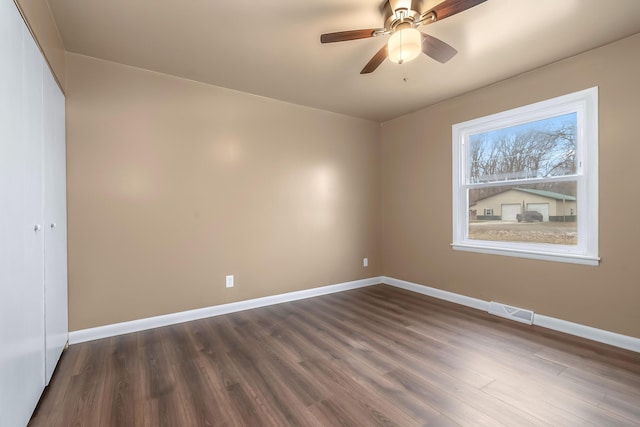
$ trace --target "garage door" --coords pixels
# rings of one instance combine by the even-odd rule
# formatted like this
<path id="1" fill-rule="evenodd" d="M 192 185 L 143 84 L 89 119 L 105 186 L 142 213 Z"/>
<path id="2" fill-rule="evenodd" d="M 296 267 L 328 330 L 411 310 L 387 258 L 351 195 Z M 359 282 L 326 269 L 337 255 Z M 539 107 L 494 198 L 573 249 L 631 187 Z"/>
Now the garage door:
<path id="1" fill-rule="evenodd" d="M 516 221 L 516 215 L 520 213 L 521 211 L 521 205 L 519 204 L 502 204 L 501 206 L 502 216 L 502 220 L 512 221 Z"/>
<path id="2" fill-rule="evenodd" d="M 540 212 L 543 216 L 543 221 L 549 221 L 549 204 L 541 203 L 529 203 L 531 204 L 527 204 L 527 210 L 530 211 L 535 211 Z"/>

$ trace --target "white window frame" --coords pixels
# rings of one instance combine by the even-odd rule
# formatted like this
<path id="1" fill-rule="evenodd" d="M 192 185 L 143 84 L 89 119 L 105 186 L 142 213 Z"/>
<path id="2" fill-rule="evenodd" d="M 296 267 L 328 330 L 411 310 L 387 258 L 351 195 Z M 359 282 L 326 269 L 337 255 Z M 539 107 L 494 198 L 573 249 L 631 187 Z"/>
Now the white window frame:
<path id="1" fill-rule="evenodd" d="M 457 124 L 452 126 L 453 184 L 453 241 L 451 246 L 455 250 L 591 265 L 598 265 L 600 260 L 598 253 L 598 87 L 593 87 L 585 90 Z M 577 245 L 567 245 L 492 241 L 469 239 L 469 210 L 468 195 L 470 189 L 486 186 L 497 186 L 496 182 L 470 184 L 468 171 L 469 139 L 472 135 L 483 133 L 558 116 L 570 113 L 577 113 L 576 146 L 576 174 L 562 177 L 553 177 L 555 181 L 569 180 L 577 183 L 578 240 Z M 532 184 L 548 180 L 544 178 L 528 178 L 505 181 L 505 185 Z"/>

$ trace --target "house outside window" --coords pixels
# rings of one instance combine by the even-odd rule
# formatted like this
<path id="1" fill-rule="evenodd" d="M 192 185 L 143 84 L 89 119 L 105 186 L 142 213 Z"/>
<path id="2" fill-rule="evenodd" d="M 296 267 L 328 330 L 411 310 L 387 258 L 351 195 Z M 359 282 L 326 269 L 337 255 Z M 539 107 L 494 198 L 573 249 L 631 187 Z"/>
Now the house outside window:
<path id="1" fill-rule="evenodd" d="M 453 132 L 453 249 L 594 265 L 598 265 L 598 138 L 597 87 L 454 125 Z"/>

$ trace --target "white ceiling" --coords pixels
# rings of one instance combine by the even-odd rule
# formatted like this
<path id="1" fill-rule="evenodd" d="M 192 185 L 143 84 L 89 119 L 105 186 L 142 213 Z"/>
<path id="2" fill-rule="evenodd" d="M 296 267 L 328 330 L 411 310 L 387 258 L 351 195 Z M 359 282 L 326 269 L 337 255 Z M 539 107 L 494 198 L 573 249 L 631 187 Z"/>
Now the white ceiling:
<path id="1" fill-rule="evenodd" d="M 48 0 L 68 51 L 104 59 L 294 103 L 378 121 L 384 121 L 454 96 L 640 32 L 640 0 L 490 0 L 471 9 L 420 29 L 454 46 L 460 52 L 450 62 L 441 64 L 423 55 L 401 66 L 387 60 L 371 75 L 359 75 L 360 70 L 387 40 L 387 36 L 322 45 L 319 40 L 320 33 L 384 26 L 378 0 Z M 427 9 L 438 0 L 425 0 Z"/>

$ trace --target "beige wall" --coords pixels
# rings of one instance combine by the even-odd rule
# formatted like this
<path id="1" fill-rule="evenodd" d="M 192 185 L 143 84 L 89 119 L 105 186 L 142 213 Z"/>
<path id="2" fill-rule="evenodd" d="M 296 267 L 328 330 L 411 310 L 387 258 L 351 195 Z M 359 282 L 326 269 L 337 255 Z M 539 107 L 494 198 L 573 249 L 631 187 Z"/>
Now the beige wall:
<path id="1" fill-rule="evenodd" d="M 640 241 L 638 180 L 633 177 L 640 155 L 637 129 L 640 93 L 640 33 L 627 39 L 464 95 L 385 123 L 382 128 L 383 220 L 383 274 L 486 300 L 492 300 L 534 310 L 538 313 L 640 338 L 640 269 L 638 245 Z M 587 88 L 599 85 L 600 235 L 601 266 L 593 267 L 454 251 L 450 248 L 452 223 L 451 209 L 433 209 L 437 205 L 451 206 L 451 126 L 456 123 Z"/>
<path id="2" fill-rule="evenodd" d="M 485 88 L 385 123 L 380 131 L 375 123 L 283 103 L 72 54 L 66 55 L 45 0 L 17 0 L 62 86 L 67 88 L 68 126 L 70 325 L 72 330 L 384 274 L 479 298 L 504 302 L 556 317 L 640 338 L 640 270 L 634 245 L 640 238 L 640 228 L 634 226 L 640 206 L 635 180 L 623 180 L 620 171 L 635 170 L 640 147 L 633 139 L 640 88 L 640 35 Z M 451 211 L 434 209 L 433 198 L 440 198 L 438 205 L 451 206 L 451 124 L 597 85 L 600 89 L 600 267 L 589 267 L 451 251 Z M 223 288 L 225 274 L 236 274 L 237 287 L 227 290 Z M 367 270 L 360 266 L 365 255 L 372 263 Z M 381 138 L 382 158 L 376 145 Z"/>
<path id="3" fill-rule="evenodd" d="M 62 90 L 65 91 L 65 52 L 62 39 L 59 33 L 48 3 L 46 0 L 14 0 L 21 11 L 45 56 Z"/>
<path id="4" fill-rule="evenodd" d="M 74 330 L 381 275 L 379 124 L 194 82 L 74 54 L 67 54 L 67 124 L 70 330 Z M 235 274 L 236 287 L 225 290 L 226 274 Z M 369 268 L 362 268 L 362 257 L 369 257 Z"/>

